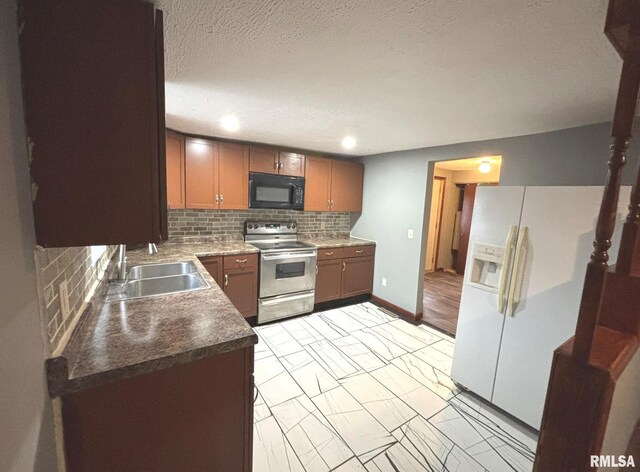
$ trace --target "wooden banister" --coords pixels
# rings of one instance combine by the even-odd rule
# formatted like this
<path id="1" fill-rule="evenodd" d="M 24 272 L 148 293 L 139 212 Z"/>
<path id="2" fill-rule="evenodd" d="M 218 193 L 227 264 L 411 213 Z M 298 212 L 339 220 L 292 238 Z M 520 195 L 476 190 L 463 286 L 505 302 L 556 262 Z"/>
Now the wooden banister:
<path id="1" fill-rule="evenodd" d="M 578 471 L 590 470 L 589 457 L 601 451 L 616 383 L 638 350 L 640 334 L 640 168 L 632 194 L 615 269 L 608 268 L 611 240 L 615 227 L 622 171 L 626 161 L 626 153 L 632 134 L 640 86 L 640 0 L 610 0 L 605 29 L 605 33 L 623 59 L 623 64 L 615 109 L 606 184 L 597 223 L 594 249 L 587 267 L 575 336 L 555 351 L 547 396 L 534 468 L 535 472 Z"/>

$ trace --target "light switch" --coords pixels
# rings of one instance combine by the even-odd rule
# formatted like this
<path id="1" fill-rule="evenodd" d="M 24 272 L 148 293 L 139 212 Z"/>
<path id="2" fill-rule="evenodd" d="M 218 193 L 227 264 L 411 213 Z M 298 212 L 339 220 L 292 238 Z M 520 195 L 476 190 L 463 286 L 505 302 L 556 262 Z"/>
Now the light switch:
<path id="1" fill-rule="evenodd" d="M 408 239 L 413 239 L 414 237 L 414 230 L 412 229 L 408 229 L 407 235 Z"/>
<path id="2" fill-rule="evenodd" d="M 381 280 L 382 286 L 387 286 L 387 279 L 386 277 L 382 277 L 382 282 Z"/>

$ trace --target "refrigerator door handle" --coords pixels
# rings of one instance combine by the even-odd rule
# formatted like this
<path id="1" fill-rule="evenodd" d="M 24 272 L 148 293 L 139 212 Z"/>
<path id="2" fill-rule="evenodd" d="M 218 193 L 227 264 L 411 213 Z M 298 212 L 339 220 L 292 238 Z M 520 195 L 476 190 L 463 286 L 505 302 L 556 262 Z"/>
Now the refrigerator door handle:
<path id="1" fill-rule="evenodd" d="M 499 313 L 505 313 L 505 309 L 507 305 L 508 297 L 506 292 L 509 269 L 511 265 L 513 249 L 517 232 L 517 225 L 511 225 L 508 234 L 505 253 L 499 285 L 498 299 L 499 309 Z"/>
<path id="2" fill-rule="evenodd" d="M 507 304 L 507 314 L 512 317 L 513 317 L 518 305 L 520 301 L 522 285 L 522 280 L 524 276 L 524 260 L 527 252 L 525 248 L 527 241 L 528 228 L 524 226 L 520 228 L 518 236 L 518 241 L 516 246 L 514 262 Z"/>

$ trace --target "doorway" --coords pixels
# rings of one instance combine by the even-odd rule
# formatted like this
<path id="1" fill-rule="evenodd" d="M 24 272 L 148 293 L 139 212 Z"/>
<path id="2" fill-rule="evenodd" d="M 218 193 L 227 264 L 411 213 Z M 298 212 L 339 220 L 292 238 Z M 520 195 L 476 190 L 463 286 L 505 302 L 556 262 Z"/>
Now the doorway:
<path id="1" fill-rule="evenodd" d="M 500 173 L 502 162 L 501 156 L 479 157 L 437 162 L 434 167 L 429 217 L 427 238 L 425 252 L 426 256 L 423 286 L 423 322 L 455 336 L 466 265 L 475 196 L 478 186 L 499 184 Z"/>

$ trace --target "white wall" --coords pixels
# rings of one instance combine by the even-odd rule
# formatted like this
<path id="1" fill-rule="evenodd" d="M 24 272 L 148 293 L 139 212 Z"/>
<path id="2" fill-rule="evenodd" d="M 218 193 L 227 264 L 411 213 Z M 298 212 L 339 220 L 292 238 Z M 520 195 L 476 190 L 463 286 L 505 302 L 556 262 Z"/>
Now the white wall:
<path id="1" fill-rule="evenodd" d="M 431 195 L 435 162 L 483 155 L 502 155 L 500 185 L 603 185 L 606 177 L 611 127 L 610 122 L 540 134 L 387 153 L 359 158 L 365 164 L 363 207 L 362 214 L 352 217 L 352 234 L 378 241 L 374 278 L 374 294 L 413 313 L 421 312 L 422 274 L 424 269 L 426 234 L 423 222 L 428 220 L 429 202 L 425 202 L 425 195 Z M 640 140 L 635 138 L 627 155 L 629 160 L 623 178 L 625 184 L 632 183 L 637 166 Z M 405 235 L 408 228 L 415 228 L 415 239 L 409 241 Z M 379 280 L 383 276 L 390 277 L 388 287 L 382 287 Z"/>
<path id="2" fill-rule="evenodd" d="M 4 1 L 0 7 L 0 240 L 0 258 L 2 265 L 0 272 L 0 472 L 54 471 L 56 466 L 50 401 L 46 392 L 44 373 L 44 345 L 41 333 L 36 286 L 35 268 L 33 252 L 35 242 L 32 215 L 19 74 L 16 22 L 16 8 L 13 1 Z"/>

